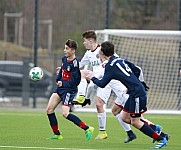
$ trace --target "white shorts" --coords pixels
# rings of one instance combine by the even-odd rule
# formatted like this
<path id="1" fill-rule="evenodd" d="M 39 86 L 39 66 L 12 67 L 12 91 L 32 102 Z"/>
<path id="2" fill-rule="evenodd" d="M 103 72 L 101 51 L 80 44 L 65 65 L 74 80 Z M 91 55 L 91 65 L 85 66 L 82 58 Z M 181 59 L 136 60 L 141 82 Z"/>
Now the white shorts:
<path id="1" fill-rule="evenodd" d="M 123 92 L 122 97 L 117 97 L 115 101 L 115 105 L 120 106 L 118 107 L 123 108 L 129 96 L 130 95 L 124 93 Z"/>
<path id="2" fill-rule="evenodd" d="M 115 93 L 117 97 L 115 101 L 115 104 L 122 108 L 124 107 L 125 103 L 129 96 L 127 93 L 126 95 L 127 89 L 120 81 L 116 80 L 111 80 L 109 84 L 108 84 L 114 92 Z"/>
<path id="3" fill-rule="evenodd" d="M 107 85 L 105 88 L 101 88 L 96 85 L 91 81 L 90 82 L 87 88 L 87 90 L 86 97 L 90 97 L 90 96 L 93 91 L 94 88 L 96 91 L 96 96 L 101 98 L 105 104 L 106 104 L 109 99 L 109 98 L 111 94 L 111 90 L 110 86 Z"/>

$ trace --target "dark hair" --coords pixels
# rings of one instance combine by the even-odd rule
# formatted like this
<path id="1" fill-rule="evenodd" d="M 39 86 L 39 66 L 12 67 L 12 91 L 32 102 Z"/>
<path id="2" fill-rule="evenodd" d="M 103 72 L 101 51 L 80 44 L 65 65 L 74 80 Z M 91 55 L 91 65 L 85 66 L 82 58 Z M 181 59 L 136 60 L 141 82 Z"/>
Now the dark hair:
<path id="1" fill-rule="evenodd" d="M 101 51 L 102 51 L 104 55 L 108 57 L 113 55 L 114 53 L 114 44 L 113 43 L 109 41 L 106 41 L 102 43 L 101 46 Z"/>
<path id="2" fill-rule="evenodd" d="M 72 48 L 76 50 L 78 49 L 78 45 L 76 41 L 69 39 L 68 39 L 65 44 L 70 48 Z"/>
<path id="3" fill-rule="evenodd" d="M 89 30 L 85 31 L 82 35 L 82 37 L 87 39 L 90 38 L 94 39 L 96 42 L 97 37 L 95 31 L 91 30 Z"/>

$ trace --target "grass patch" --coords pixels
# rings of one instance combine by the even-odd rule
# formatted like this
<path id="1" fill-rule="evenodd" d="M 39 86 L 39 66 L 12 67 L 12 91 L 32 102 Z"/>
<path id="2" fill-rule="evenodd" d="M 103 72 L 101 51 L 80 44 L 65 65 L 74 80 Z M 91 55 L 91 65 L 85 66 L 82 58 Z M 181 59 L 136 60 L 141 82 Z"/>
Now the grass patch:
<path id="1" fill-rule="evenodd" d="M 56 112 L 59 123 L 59 127 L 64 139 L 61 141 L 52 141 L 45 139 L 53 134 L 52 132 L 45 112 L 39 111 L 33 110 L 35 111 L 7 110 L 0 110 L 0 121 L 1 119 L 0 128 L 0 149 L 93 149 L 98 150 L 102 149 L 113 150 L 123 149 L 124 150 L 141 150 L 150 149 L 151 146 L 153 146 L 152 139 L 144 135 L 139 131 L 132 127 L 133 131 L 136 133 L 138 138 L 134 141 L 130 143 L 126 144 L 123 142 L 127 135 L 119 124 L 116 118 L 110 113 L 107 114 L 107 128 L 108 138 L 105 140 L 93 140 L 97 135 L 99 130 L 97 120 L 97 113 L 74 113 L 79 117 L 88 124 L 95 127 L 93 138 L 88 142 L 85 141 L 85 136 L 84 131 L 79 128 L 75 125 L 62 117 L 59 111 Z M 162 125 L 164 127 L 163 131 L 170 134 L 171 138 L 169 141 L 168 146 L 163 148 L 167 150 L 180 150 L 181 144 L 181 136 L 177 136 L 181 131 L 180 127 L 181 117 L 180 115 L 145 115 L 145 119 L 146 118 L 154 122 L 154 123 Z"/>

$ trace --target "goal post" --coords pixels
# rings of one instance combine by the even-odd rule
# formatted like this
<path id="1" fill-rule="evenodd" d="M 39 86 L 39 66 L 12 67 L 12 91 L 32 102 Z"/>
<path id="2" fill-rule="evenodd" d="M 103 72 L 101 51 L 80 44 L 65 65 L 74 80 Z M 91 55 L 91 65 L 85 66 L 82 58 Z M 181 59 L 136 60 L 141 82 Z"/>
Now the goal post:
<path id="1" fill-rule="evenodd" d="M 181 31 L 145 30 L 127 30 L 107 29 L 104 30 L 96 30 L 97 38 L 97 42 L 100 43 L 107 40 L 112 41 L 115 46 L 115 50 L 118 55 L 122 58 L 128 59 L 128 60 L 141 67 L 143 71 L 145 81 L 151 89 L 147 92 L 148 98 L 148 112 L 157 113 L 181 113 L 181 75 L 178 73 L 181 68 Z M 113 92 L 106 106 L 109 112 L 115 100 L 115 95 Z M 95 104 L 93 101 L 92 105 L 80 110 L 95 110 Z M 95 94 L 93 94 L 92 98 L 95 102 Z"/>

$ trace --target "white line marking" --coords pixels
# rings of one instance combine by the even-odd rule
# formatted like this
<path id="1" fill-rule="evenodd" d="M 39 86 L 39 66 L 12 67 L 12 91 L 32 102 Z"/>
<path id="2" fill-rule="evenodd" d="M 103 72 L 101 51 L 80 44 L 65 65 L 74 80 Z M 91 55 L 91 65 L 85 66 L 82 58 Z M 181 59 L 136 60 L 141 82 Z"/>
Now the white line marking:
<path id="1" fill-rule="evenodd" d="M 41 147 L 30 147 L 16 146 L 0 146 L 0 150 L 2 148 L 6 148 L 19 149 L 40 149 L 53 150 L 96 150 L 94 149 L 85 149 L 71 148 L 55 148 Z"/>

